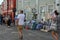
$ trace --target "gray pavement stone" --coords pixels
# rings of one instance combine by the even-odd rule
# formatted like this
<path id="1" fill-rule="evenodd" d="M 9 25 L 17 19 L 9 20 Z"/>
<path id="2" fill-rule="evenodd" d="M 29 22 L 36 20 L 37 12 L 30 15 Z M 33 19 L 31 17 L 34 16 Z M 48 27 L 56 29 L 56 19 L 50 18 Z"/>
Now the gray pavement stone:
<path id="1" fill-rule="evenodd" d="M 23 33 L 23 37 L 24 39 L 22 40 L 53 40 L 52 35 L 51 37 L 51 33 L 47 33 L 39 31 L 33 30 L 34 31 L 30 30 L 25 30 L 24 28 Z M 19 40 L 18 36 L 18 32 L 16 27 L 14 27 L 8 28 L 7 26 L 3 25 L 1 26 L 0 24 L 0 40 Z M 60 39 L 59 38 L 59 40 L 60 40 Z"/>

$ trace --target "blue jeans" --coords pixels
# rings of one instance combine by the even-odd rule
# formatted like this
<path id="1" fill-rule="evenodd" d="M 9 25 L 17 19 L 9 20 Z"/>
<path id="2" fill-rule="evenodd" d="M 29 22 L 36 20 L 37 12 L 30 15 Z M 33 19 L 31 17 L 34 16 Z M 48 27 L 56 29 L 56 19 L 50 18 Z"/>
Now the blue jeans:
<path id="1" fill-rule="evenodd" d="M 2 21 L 0 21 L 1 26 L 2 25 Z"/>

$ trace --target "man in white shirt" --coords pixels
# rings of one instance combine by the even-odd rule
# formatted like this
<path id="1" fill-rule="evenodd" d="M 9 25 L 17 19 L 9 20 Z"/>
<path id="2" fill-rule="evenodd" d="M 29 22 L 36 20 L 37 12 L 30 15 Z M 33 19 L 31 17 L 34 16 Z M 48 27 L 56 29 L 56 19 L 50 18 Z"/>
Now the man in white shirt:
<path id="1" fill-rule="evenodd" d="M 23 36 L 22 32 L 24 23 L 25 15 L 24 16 L 23 11 L 22 9 L 18 15 L 17 20 L 18 18 L 18 28 L 17 26 L 19 34 L 19 38 L 22 39 L 23 37 Z"/>

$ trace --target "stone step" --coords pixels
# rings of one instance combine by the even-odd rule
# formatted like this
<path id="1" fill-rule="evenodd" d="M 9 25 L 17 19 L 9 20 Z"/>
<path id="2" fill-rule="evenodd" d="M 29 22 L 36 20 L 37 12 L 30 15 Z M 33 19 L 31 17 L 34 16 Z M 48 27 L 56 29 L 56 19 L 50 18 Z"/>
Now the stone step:
<path id="1" fill-rule="evenodd" d="M 46 32 L 48 32 L 48 30 L 41 29 L 41 31 Z"/>

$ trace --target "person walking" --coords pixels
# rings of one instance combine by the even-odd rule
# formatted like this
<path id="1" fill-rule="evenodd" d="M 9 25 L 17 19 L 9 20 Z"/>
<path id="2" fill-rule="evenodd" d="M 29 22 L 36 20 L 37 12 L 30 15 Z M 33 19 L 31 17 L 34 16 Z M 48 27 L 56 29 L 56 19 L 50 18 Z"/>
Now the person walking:
<path id="1" fill-rule="evenodd" d="M 56 9 L 54 12 L 55 16 L 52 18 L 53 22 L 53 24 L 51 25 L 55 24 L 55 29 L 53 29 L 51 33 L 52 33 L 52 37 L 56 40 L 59 40 L 58 34 L 60 25 L 60 16 L 58 12 L 57 11 Z M 52 27 L 53 27 L 54 26 L 52 26 Z"/>
<path id="2" fill-rule="evenodd" d="M 23 10 L 20 10 L 20 12 L 17 17 L 17 21 L 18 25 L 17 30 L 18 28 L 19 38 L 22 40 L 23 38 L 23 33 L 22 32 L 24 23 L 25 17 L 24 12 L 23 14 Z"/>

